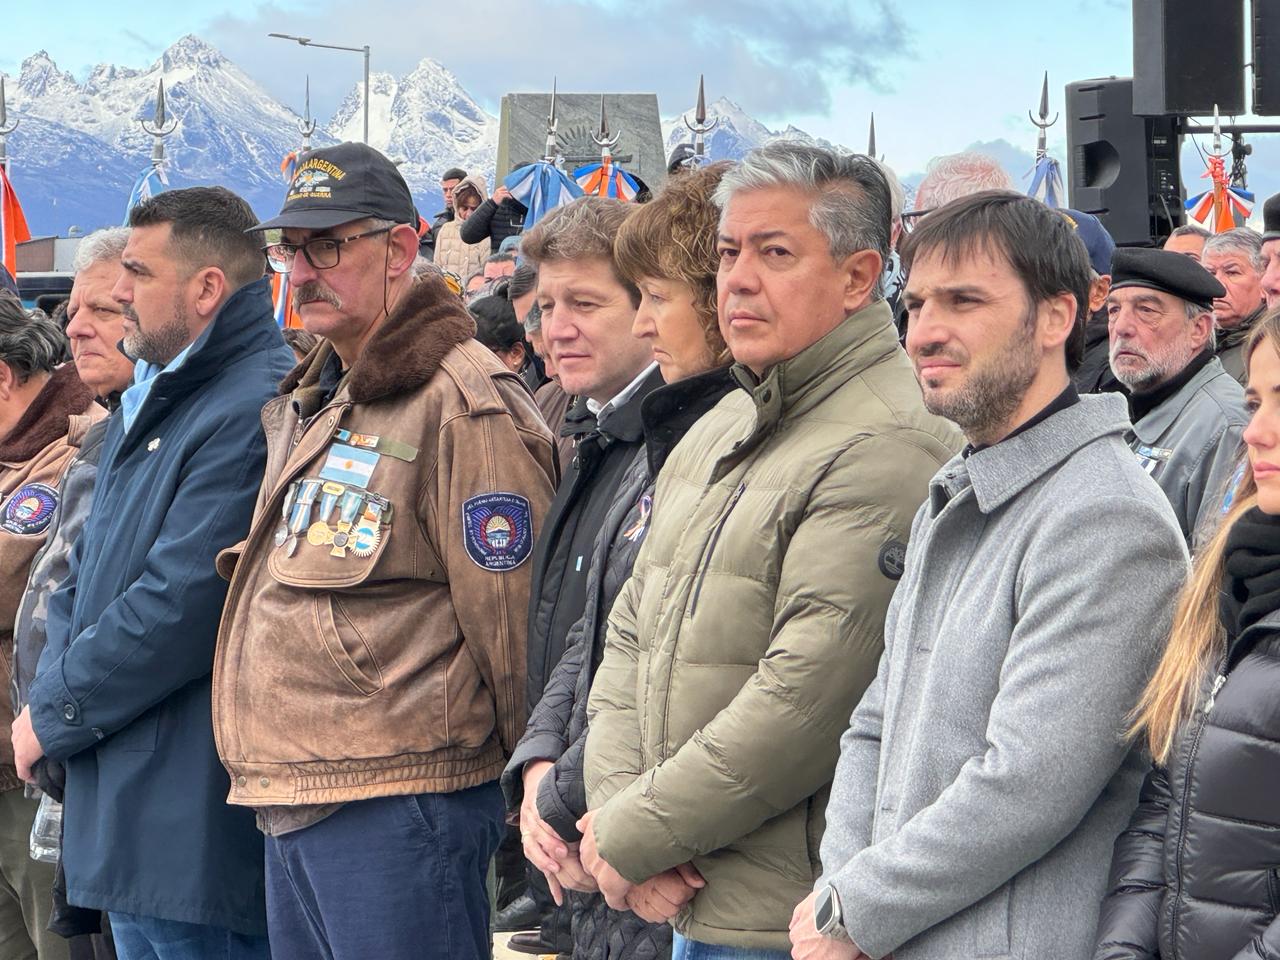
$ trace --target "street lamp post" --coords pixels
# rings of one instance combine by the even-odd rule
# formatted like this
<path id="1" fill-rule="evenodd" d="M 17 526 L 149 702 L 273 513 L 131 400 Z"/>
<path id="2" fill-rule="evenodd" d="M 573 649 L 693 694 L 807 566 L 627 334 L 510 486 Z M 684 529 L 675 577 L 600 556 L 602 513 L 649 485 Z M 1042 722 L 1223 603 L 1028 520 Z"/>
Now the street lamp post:
<path id="1" fill-rule="evenodd" d="M 369 141 L 370 81 L 370 46 L 354 47 L 326 44 L 313 41 L 309 38 L 279 33 L 269 33 L 269 37 L 284 39 L 296 42 L 303 46 L 362 53 L 364 74 L 363 85 L 363 140 L 367 145 Z"/>

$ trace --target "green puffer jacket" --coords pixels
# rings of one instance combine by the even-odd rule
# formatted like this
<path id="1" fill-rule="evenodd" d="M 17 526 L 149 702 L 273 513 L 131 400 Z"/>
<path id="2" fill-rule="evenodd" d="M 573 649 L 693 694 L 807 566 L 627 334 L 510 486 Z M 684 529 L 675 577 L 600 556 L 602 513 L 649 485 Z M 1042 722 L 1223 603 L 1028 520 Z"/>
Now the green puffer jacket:
<path id="1" fill-rule="evenodd" d="M 650 532 L 610 617 L 605 654 L 590 696 L 585 778 L 600 852 L 624 877 L 636 883 L 691 859 L 708 883 L 675 921 L 676 930 L 692 940 L 740 947 L 787 948 L 789 918 L 821 872 L 818 855 L 830 782 L 851 712 L 874 675 L 882 650 L 885 613 L 901 567 L 903 546 L 930 479 L 962 444 L 954 426 L 925 412 L 909 361 L 896 340 L 888 307 L 880 301 L 854 314 L 825 338 L 757 378 L 740 366 L 733 371 L 744 389 L 725 398 L 692 429 L 672 454 L 658 479 Z"/>

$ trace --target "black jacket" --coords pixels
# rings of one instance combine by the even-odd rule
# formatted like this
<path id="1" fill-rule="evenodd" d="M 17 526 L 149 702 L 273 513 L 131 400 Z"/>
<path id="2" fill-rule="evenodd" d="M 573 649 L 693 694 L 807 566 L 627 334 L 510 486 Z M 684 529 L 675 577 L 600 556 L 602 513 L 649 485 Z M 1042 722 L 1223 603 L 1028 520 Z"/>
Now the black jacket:
<path id="1" fill-rule="evenodd" d="M 540 759 L 554 759 L 555 765 L 541 781 L 537 800 L 539 815 L 566 841 L 580 840 L 575 823 L 587 810 L 583 773 L 583 755 L 586 739 L 588 698 L 594 673 L 602 658 L 609 612 L 622 586 L 629 577 L 651 517 L 655 479 L 667 457 L 691 426 L 736 386 L 726 367 L 655 389 L 640 405 L 644 445 L 635 449 L 600 527 L 593 549 L 582 616 L 570 631 L 567 647 L 532 714 L 530 723 L 503 775 L 502 784 L 512 810 L 518 809 L 522 798 L 524 765 Z M 637 960 L 668 955 L 671 948 L 670 926 L 648 924 L 629 912 L 610 911 L 600 895 L 573 895 L 574 960 Z"/>
<path id="2" fill-rule="evenodd" d="M 175 371 L 159 374 L 127 434 L 120 413 L 109 418 L 88 520 L 72 552 L 67 580 L 48 602 L 47 643 L 28 693 L 33 727 L 48 756 L 66 765 L 63 859 L 69 898 L 76 905 L 228 928 L 246 934 L 265 934 L 263 847 L 251 810 L 226 804 L 230 782 L 213 744 L 210 696 L 215 640 L 227 586 L 213 566 L 217 551 L 245 537 L 265 464 L 266 444 L 258 414 L 295 361 L 274 320 L 268 281 L 262 278 L 233 294 Z"/>
<path id="3" fill-rule="evenodd" d="M 462 240 L 469 244 L 479 243 L 486 238 L 490 239 L 492 252 L 498 252 L 502 241 L 508 237 L 521 233 L 524 225 L 524 219 L 528 211 L 525 205 L 511 197 L 507 197 L 498 205 L 491 199 L 487 199 L 461 224 L 460 231 Z"/>
<path id="4" fill-rule="evenodd" d="M 1081 365 L 1071 376 L 1077 391 L 1082 394 L 1109 392 L 1124 392 L 1124 388 L 1116 378 L 1109 365 L 1109 325 L 1105 310 L 1099 310 L 1089 318 L 1085 328 L 1085 342 L 1084 355 Z"/>
<path id="5" fill-rule="evenodd" d="M 663 383 L 656 365 L 635 393 L 621 407 L 607 412 L 604 423 L 598 424 L 581 397 L 569 411 L 562 433 L 577 438 L 576 453 L 563 475 L 535 547 L 527 641 L 527 704 L 531 707 L 541 699 L 546 682 L 564 650 L 570 629 L 583 613 L 586 595 L 586 584 L 594 540 L 633 453 L 642 446 L 641 403 L 647 394 Z"/>
<path id="6" fill-rule="evenodd" d="M 1153 768 L 1144 785 L 1136 812 L 1116 843 L 1108 894 L 1103 901 L 1095 960 L 1276 960 L 1280 954 L 1280 746 L 1280 610 L 1244 630 L 1230 648 L 1226 664 L 1181 734 L 1168 769 Z"/>

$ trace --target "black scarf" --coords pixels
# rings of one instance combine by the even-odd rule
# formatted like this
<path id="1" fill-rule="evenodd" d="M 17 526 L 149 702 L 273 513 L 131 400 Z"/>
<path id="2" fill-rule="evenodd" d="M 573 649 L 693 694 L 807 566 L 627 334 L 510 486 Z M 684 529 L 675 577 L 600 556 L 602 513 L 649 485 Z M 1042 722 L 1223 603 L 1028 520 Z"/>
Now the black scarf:
<path id="1" fill-rule="evenodd" d="M 1267 515 L 1255 507 L 1238 518 L 1228 535 L 1224 581 L 1220 602 L 1220 615 L 1229 638 L 1233 640 L 1247 628 L 1280 607 L 1280 516 Z"/>

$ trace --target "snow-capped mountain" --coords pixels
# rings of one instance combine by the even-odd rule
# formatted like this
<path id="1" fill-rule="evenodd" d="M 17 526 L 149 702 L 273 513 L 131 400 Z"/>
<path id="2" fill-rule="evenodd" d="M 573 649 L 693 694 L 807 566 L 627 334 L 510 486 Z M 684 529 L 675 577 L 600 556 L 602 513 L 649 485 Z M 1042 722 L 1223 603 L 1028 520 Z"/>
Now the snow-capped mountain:
<path id="1" fill-rule="evenodd" d="M 148 164 L 153 141 L 138 121 L 153 119 L 159 79 L 164 78 L 167 116 L 174 131 L 165 141 L 170 186 L 222 183 L 234 188 L 262 214 L 278 205 L 282 191 L 279 162 L 299 142 L 298 115 L 274 99 L 212 46 L 191 35 L 178 40 L 146 71 L 103 64 L 93 69 L 82 84 L 60 69 L 43 50 L 24 60 L 16 83 L 8 84 L 10 112 L 20 123 L 11 141 L 15 181 L 34 233 L 63 233 L 73 221 L 84 229 L 120 222 L 132 182 Z M 87 162 L 98 175 L 86 177 L 80 168 Z M 65 217 L 68 206 L 78 211 L 75 221 Z M 68 164 L 67 147 L 75 148 L 75 162 Z M 37 202 L 42 193 L 48 196 L 47 206 Z M 322 134 L 316 142 L 333 142 Z"/>
<path id="2" fill-rule="evenodd" d="M 17 77 L 6 77 L 9 115 L 20 123 L 8 140 L 12 176 L 34 234 L 65 234 L 72 224 L 86 231 L 121 222 L 130 187 L 149 162 L 152 140 L 138 121 L 152 119 L 158 80 L 164 79 L 167 115 L 177 126 L 165 142 L 170 185 L 223 184 L 243 195 L 263 218 L 276 214 L 283 192 L 279 161 L 300 143 L 299 116 L 208 43 L 190 34 L 177 41 L 146 70 L 99 64 L 82 81 L 64 71 L 43 50 L 25 59 Z M 424 216 L 440 210 L 439 177 L 452 165 L 485 174 L 492 189 L 499 121 L 486 111 L 442 64 L 426 58 L 403 77 L 381 72 L 371 76 L 370 142 L 399 164 Z M 738 158 L 755 145 L 780 137 L 831 146 L 793 127 L 771 131 L 729 100 L 721 98 L 708 111 L 721 122 L 707 140 L 713 157 Z M 363 136 L 362 89 L 356 85 L 330 120 L 319 127 L 311 140 L 317 146 Z M 690 135 L 678 116 L 663 124 L 668 151 Z"/>
<path id="3" fill-rule="evenodd" d="M 708 123 L 717 121 L 715 129 L 705 137 L 707 155 L 714 160 L 739 160 L 751 149 L 776 140 L 793 141 L 848 152 L 849 148 L 833 144 L 825 139 L 814 137 L 792 125 L 781 131 L 772 130 L 753 118 L 737 104 L 722 96 L 707 107 Z M 662 125 L 664 140 L 668 156 L 679 144 L 690 142 L 692 135 L 687 124 L 694 124 L 695 110 L 691 108 L 682 114 L 665 120 Z"/>
<path id="4" fill-rule="evenodd" d="M 485 111 L 459 83 L 454 75 L 438 62 L 427 57 L 410 73 L 398 79 L 386 72 L 370 75 L 370 144 L 400 164 L 400 170 L 423 205 L 421 211 L 425 216 L 435 212 L 441 202 L 438 185 L 442 172 L 454 166 L 485 175 L 492 190 L 499 129 L 498 119 Z M 342 103 L 326 128 L 338 140 L 359 140 L 363 135 L 363 107 L 360 85 L 355 86 Z"/>

